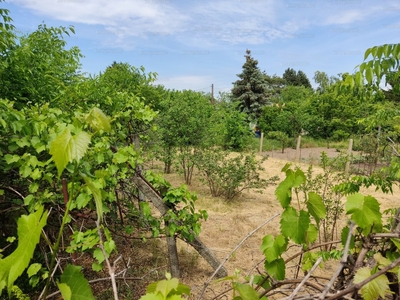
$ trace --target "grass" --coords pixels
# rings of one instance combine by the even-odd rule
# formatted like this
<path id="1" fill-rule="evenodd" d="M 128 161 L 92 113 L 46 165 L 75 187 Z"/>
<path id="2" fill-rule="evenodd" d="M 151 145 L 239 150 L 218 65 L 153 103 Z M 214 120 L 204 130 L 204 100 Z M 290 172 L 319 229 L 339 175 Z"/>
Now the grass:
<path id="1" fill-rule="evenodd" d="M 317 140 L 306 136 L 302 136 L 301 144 L 301 148 L 310 148 L 323 147 L 332 148 L 340 150 L 344 150 L 348 148 L 348 140 L 343 141 L 335 142 L 324 140 Z M 281 145 L 279 141 L 265 138 L 264 137 L 262 151 L 271 151 L 281 149 Z M 255 137 L 250 140 L 248 147 L 251 150 L 259 152 L 260 148 L 260 138 L 255 138 Z M 291 140 L 286 148 L 295 148 L 297 141 Z"/>

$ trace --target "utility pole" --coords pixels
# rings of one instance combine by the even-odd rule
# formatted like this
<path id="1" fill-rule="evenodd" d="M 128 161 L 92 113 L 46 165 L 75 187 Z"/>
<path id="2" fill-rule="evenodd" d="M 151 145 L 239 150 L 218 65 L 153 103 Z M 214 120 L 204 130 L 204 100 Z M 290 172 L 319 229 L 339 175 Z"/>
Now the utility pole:
<path id="1" fill-rule="evenodd" d="M 211 87 L 211 102 L 214 106 L 214 84 L 212 84 Z"/>

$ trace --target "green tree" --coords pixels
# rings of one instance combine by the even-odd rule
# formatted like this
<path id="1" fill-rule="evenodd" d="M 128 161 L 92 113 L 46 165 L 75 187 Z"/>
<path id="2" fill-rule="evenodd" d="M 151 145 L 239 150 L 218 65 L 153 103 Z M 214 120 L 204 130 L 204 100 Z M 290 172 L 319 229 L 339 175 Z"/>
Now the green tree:
<path id="1" fill-rule="evenodd" d="M 175 154 L 176 154 L 185 178 L 186 183 L 190 184 L 193 172 L 194 164 L 194 156 L 196 153 L 196 148 L 205 146 L 210 142 L 209 135 L 211 125 L 210 119 L 214 108 L 207 97 L 200 93 L 188 90 L 182 91 L 169 91 L 167 96 L 161 103 L 161 110 L 157 121 L 159 136 L 161 158 L 165 164 L 165 171 L 168 172 L 173 162 Z"/>
<path id="2" fill-rule="evenodd" d="M 307 88 L 311 88 L 311 84 L 308 78 L 304 72 L 300 70 L 296 72 L 293 68 L 289 68 L 284 71 L 282 78 L 286 81 L 286 85 L 293 86 L 303 86 Z"/>
<path id="3" fill-rule="evenodd" d="M 0 92 L 0 98 L 4 98 L 11 99 L 16 102 L 16 107 L 21 107 L 28 104 L 42 104 L 46 102 L 53 103 L 61 91 L 65 91 L 67 87 L 76 83 L 79 78 L 79 72 L 80 64 L 79 60 L 82 56 L 79 49 L 76 46 L 69 49 L 65 49 L 67 43 L 64 39 L 64 35 L 68 35 L 75 32 L 73 27 L 48 27 L 44 24 L 41 24 L 36 31 L 24 36 L 17 37 L 12 41 L 12 31 L 7 31 L 8 35 L 6 43 L 2 45 L 4 48 L 0 57 L 0 84 L 2 88 Z"/>
<path id="4" fill-rule="evenodd" d="M 258 118 L 261 112 L 262 106 L 266 104 L 268 100 L 267 96 L 268 88 L 266 82 L 265 77 L 258 67 L 258 61 L 253 58 L 250 50 L 246 50 L 246 56 L 245 54 L 246 61 L 242 67 L 243 71 L 237 75 L 240 79 L 234 82 L 234 86 L 232 90 L 232 94 L 235 101 L 239 102 L 239 108 L 248 115 L 249 119 L 254 120 Z"/>

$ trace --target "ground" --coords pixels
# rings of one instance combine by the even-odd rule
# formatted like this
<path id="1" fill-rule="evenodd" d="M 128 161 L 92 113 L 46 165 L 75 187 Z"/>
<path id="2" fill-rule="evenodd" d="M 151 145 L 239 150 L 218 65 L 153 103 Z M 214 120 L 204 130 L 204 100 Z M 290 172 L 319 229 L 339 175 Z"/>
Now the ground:
<path id="1" fill-rule="evenodd" d="M 255 229 L 265 221 L 282 212 L 282 208 L 274 195 L 276 185 L 267 186 L 261 194 L 251 191 L 247 191 L 233 201 L 227 202 L 221 199 L 212 197 L 207 187 L 195 180 L 190 188 L 198 193 L 199 198 L 196 204 L 196 209 L 206 209 L 209 215 L 208 220 L 203 222 L 200 238 L 215 254 L 222 261 L 229 256 L 225 265 L 230 275 L 234 274 L 235 270 L 239 270 L 242 278 L 248 274 L 257 272 L 257 267 L 262 271 L 264 257 L 260 250 L 262 239 L 267 234 L 276 234 L 279 228 L 279 216 L 273 219 L 254 234 L 246 239 L 242 246 L 232 254 L 233 249 Z M 181 282 L 190 286 L 192 291 L 191 299 L 197 299 L 205 283 L 213 273 L 212 269 L 198 254 L 194 249 L 183 242 L 179 242 L 178 246 L 182 273 Z M 295 156 L 295 150 L 287 148 L 283 154 L 279 151 L 261 153 L 262 157 L 268 154 L 269 158 L 262 163 L 265 170 L 262 174 L 263 179 L 278 175 L 282 180 L 284 176 L 280 169 L 289 161 L 293 163 Z M 330 158 L 339 154 L 335 149 L 319 148 L 302 149 L 298 165 L 305 171 L 310 163 L 315 164 L 319 161 L 320 153 L 324 150 Z M 381 211 L 398 206 L 397 189 L 393 195 L 377 192 L 371 188 L 362 192 L 376 197 L 381 202 Z M 217 295 L 230 287 L 230 282 L 220 284 L 210 284 L 205 292 L 202 299 L 232 299 L 232 292 L 227 293 L 228 298 L 218 298 Z M 155 247 L 153 243 L 151 254 L 153 258 L 158 257 L 162 261 L 161 257 L 166 258 L 166 252 L 160 240 Z M 182 177 L 176 174 L 170 174 L 165 177 L 174 185 L 182 184 Z M 336 268 L 336 264 L 325 264 L 325 269 L 321 273 L 331 273 Z M 345 224 L 348 219 L 344 215 L 341 220 L 341 225 Z M 158 271 L 161 277 L 166 265 Z"/>

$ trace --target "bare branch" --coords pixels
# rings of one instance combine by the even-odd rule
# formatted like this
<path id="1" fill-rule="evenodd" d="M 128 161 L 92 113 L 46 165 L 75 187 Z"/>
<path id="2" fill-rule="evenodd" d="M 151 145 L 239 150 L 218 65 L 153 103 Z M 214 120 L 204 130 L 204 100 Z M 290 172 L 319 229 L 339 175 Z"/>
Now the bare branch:
<path id="1" fill-rule="evenodd" d="M 351 221 L 349 231 L 346 242 L 343 255 L 341 259 L 340 263 L 336 271 L 322 293 L 319 297 L 319 299 L 324 299 L 326 295 L 333 285 L 335 281 L 343 269 L 347 261 L 349 248 L 353 229 L 355 225 L 353 221 Z"/>
<path id="2" fill-rule="evenodd" d="M 299 292 L 301 288 L 310 277 L 314 271 L 322 261 L 322 257 L 319 257 L 318 259 L 313 266 L 306 276 L 305 276 L 301 282 L 295 289 L 292 293 L 287 299 L 290 300 L 294 299 L 294 298 L 298 292 Z"/>

